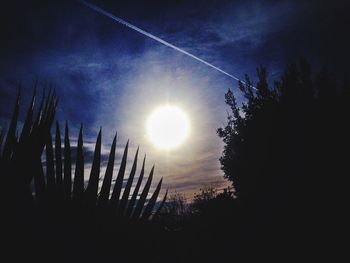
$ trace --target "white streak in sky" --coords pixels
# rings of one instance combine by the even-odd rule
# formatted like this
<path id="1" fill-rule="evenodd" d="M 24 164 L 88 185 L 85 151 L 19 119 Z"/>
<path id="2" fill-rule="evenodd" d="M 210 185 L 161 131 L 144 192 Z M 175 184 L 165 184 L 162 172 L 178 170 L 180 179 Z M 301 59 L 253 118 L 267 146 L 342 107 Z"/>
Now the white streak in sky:
<path id="1" fill-rule="evenodd" d="M 102 9 L 97 6 L 85 1 L 86 0 L 77 0 L 81 3 L 95 11 L 108 17 L 127 27 L 136 31 L 148 37 L 157 41 L 162 44 L 180 52 L 216 70 L 222 73 L 235 80 L 240 81 L 244 84 L 246 84 L 245 82 L 234 76 L 217 67 L 206 61 L 180 48 L 175 46 L 167 41 L 163 40 L 156 36 L 143 30 L 120 18 Z M 255 89 L 255 86 L 251 88 Z"/>

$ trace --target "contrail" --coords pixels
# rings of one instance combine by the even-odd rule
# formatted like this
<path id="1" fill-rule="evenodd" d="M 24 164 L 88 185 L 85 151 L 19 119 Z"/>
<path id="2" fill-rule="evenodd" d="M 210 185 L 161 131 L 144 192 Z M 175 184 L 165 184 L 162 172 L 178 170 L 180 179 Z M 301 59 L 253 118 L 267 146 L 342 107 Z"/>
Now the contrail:
<path id="1" fill-rule="evenodd" d="M 135 26 L 128 22 L 110 13 L 95 5 L 84 0 L 77 0 L 81 3 L 95 11 L 108 17 L 119 23 L 144 35 L 162 44 L 182 53 L 208 66 L 218 71 L 235 80 L 240 81 L 245 84 L 247 84 L 245 82 L 234 76 L 217 67 L 206 61 L 180 48 L 164 40 L 163 40 L 156 36 L 140 28 Z"/>

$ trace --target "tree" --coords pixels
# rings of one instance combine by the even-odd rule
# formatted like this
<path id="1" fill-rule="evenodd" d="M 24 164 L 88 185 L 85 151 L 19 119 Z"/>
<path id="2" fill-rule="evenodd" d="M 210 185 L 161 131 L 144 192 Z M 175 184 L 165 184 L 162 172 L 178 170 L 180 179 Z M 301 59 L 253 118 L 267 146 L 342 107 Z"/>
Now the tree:
<path id="1" fill-rule="evenodd" d="M 292 246 L 301 247 L 313 243 L 323 246 L 328 243 L 324 239 L 330 240 L 335 228 L 340 227 L 340 219 L 346 205 L 345 173 L 349 173 L 346 159 L 349 143 L 349 92 L 346 83 L 339 88 L 335 76 L 325 69 L 314 76 L 308 63 L 302 59 L 298 65 L 294 64 L 288 66 L 281 78 L 270 86 L 268 79 L 268 72 L 262 66 L 257 69 L 258 81 L 255 88 L 247 75 L 245 83 L 239 82 L 239 87 L 245 98 L 240 107 L 234 94 L 230 89 L 225 95 L 225 102 L 230 108 L 226 126 L 217 130 L 218 136 L 223 139 L 224 148 L 220 161 L 224 176 L 234 184 L 238 198 L 243 204 L 247 212 L 247 220 L 254 221 L 264 239 L 264 248 L 268 247 L 266 236 L 276 240 L 288 240 L 288 244 L 297 240 Z"/>
<path id="2" fill-rule="evenodd" d="M 255 168 L 266 166 L 268 157 L 271 150 L 270 139 L 276 129 L 274 120 L 280 117 L 275 114 L 280 111 L 275 111 L 278 106 L 279 97 L 277 89 L 270 89 L 267 83 L 267 70 L 261 67 L 257 69 L 259 80 L 255 90 L 251 81 L 247 75 L 245 83 L 239 82 L 239 88 L 244 93 L 245 101 L 240 108 L 232 91 L 230 89 L 225 95 L 225 102 L 230 107 L 231 111 L 227 118 L 227 125 L 223 128 L 218 129 L 218 134 L 223 140 L 225 145 L 222 157 L 220 159 L 222 169 L 226 178 L 234 183 L 235 188 L 238 190 L 238 195 L 250 195 L 254 193 L 258 179 L 263 171 Z"/>

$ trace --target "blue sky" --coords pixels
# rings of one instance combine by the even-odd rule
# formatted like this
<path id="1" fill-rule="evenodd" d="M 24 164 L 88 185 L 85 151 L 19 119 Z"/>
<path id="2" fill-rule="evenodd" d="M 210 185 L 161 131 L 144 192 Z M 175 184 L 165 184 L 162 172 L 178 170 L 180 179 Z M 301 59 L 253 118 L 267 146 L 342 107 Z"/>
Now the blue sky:
<path id="1" fill-rule="evenodd" d="M 120 154 L 128 138 L 131 142 L 130 158 L 140 144 L 141 156 L 147 152 L 147 169 L 156 164 L 155 178 L 164 177 L 164 184 L 172 190 L 190 193 L 207 184 L 226 185 L 218 162 L 223 146 L 216 134 L 216 129 L 225 123 L 226 113 L 224 95 L 228 88 L 233 89 L 237 97 L 241 99 L 236 82 L 224 75 L 200 63 L 96 13 L 75 1 L 15 1 L 1 9 L 0 80 L 0 125 L 4 126 L 10 116 L 18 82 L 22 81 L 27 98 L 22 103 L 27 105 L 35 78 L 53 83 L 60 99 L 57 115 L 58 121 L 63 125 L 66 119 L 70 125 L 72 137 L 77 137 L 79 124 L 84 123 L 86 141 L 94 142 L 100 126 L 103 126 L 103 142 L 107 153 L 114 134 L 118 130 L 118 150 Z M 346 9 L 346 1 L 184 1 L 180 0 L 148 1 L 92 1 L 97 5 L 149 32 L 207 61 L 240 78 L 246 73 L 254 78 L 255 68 L 261 64 L 268 68 L 272 80 L 279 77 L 287 63 L 294 62 L 301 56 L 305 56 L 317 68 L 324 64 L 331 65 L 338 72 L 347 62 L 347 56 L 338 52 L 350 43 L 344 35 L 347 22 L 344 13 Z M 176 105 L 188 113 L 191 124 L 191 135 L 185 143 L 174 151 L 165 153 L 156 149 L 145 137 L 146 119 L 153 109 L 167 102 Z"/>

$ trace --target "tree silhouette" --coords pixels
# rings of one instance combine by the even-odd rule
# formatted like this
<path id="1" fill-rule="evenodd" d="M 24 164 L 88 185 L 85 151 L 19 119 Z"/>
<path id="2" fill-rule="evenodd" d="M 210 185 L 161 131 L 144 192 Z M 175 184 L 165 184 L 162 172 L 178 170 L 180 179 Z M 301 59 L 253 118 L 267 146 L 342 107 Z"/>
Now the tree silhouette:
<path id="1" fill-rule="evenodd" d="M 271 86 L 268 81 L 268 73 L 262 66 L 257 69 L 258 81 L 255 88 L 247 75 L 245 84 L 239 83 L 240 90 L 244 93 L 245 99 L 241 107 L 237 103 L 236 97 L 230 89 L 225 95 L 225 102 L 231 109 L 226 126 L 217 130 L 225 145 L 220 161 L 225 177 L 232 182 L 237 192 L 237 196 L 246 208 L 248 218 L 258 229 L 264 242 L 258 238 L 256 242 L 261 242 L 262 251 L 267 252 L 268 243 L 266 237 L 273 241 L 275 248 L 282 246 L 282 240 L 301 250 L 308 248 L 310 253 L 310 244 L 328 244 L 331 238 L 333 225 L 338 217 L 344 202 L 344 171 L 348 170 L 345 159 L 349 137 L 349 123 L 348 112 L 349 94 L 346 85 L 339 89 L 334 76 L 326 68 L 314 77 L 308 63 L 302 58 L 298 65 L 290 64 L 281 78 Z M 286 244 L 282 249 L 288 249 Z"/>

